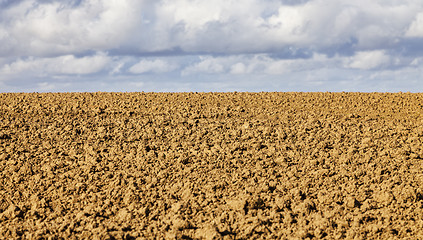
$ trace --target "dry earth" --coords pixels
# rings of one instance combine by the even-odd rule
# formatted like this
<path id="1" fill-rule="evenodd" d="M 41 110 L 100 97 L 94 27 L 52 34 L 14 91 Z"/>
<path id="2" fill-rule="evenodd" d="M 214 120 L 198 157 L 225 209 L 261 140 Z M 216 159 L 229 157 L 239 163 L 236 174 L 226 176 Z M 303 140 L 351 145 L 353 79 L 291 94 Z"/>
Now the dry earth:
<path id="1" fill-rule="evenodd" d="M 32 94 L 0 94 L 0 237 L 7 239 L 244 239 L 370 239 L 423 238 L 423 151 L 422 147 L 423 125 L 423 94 L 397 93 L 172 93 L 58 93 Z"/>

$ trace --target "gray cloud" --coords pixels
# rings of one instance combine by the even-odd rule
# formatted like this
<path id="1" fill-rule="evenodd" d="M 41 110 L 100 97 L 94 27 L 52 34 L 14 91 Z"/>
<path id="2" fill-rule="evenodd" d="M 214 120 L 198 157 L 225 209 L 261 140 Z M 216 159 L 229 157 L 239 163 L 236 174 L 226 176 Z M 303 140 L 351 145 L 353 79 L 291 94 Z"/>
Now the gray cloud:
<path id="1" fill-rule="evenodd" d="M 306 89 L 319 89 L 319 86 L 337 89 L 360 89 L 358 82 L 372 89 L 380 83 L 381 88 L 399 89 L 414 80 L 405 80 L 404 75 L 414 79 L 422 72 L 423 4 L 420 0 L 377 0 L 373 1 L 359 0 L 353 2 L 344 0 L 304 0 L 300 1 L 282 0 L 247 0 L 242 2 L 231 0 L 200 1 L 186 0 L 125 0 L 117 1 L 95 0 L 20 0 L 14 1 L 0 0 L 0 88 L 5 89 L 17 89 L 12 84 L 36 81 L 29 89 L 58 90 L 76 84 L 97 79 L 110 79 L 109 86 L 121 86 L 112 84 L 114 78 L 126 86 L 136 86 L 160 90 L 168 79 L 167 85 L 199 88 L 207 85 L 198 83 L 199 79 L 210 79 L 204 82 L 216 81 L 215 85 L 232 89 L 238 87 L 250 90 L 256 83 L 245 80 L 246 76 L 259 81 L 266 80 L 269 86 L 283 90 L 283 88 L 296 89 L 299 85 Z M 335 73 L 343 75 L 335 85 L 331 80 L 336 78 Z M 287 84 L 284 79 L 290 78 L 293 84 Z M 366 83 L 363 78 L 373 79 Z M 71 81 L 72 77 L 82 81 Z M 171 81 L 180 81 L 174 85 Z"/>
<path id="2" fill-rule="evenodd" d="M 2 1 L 8 8 L 2 10 L 2 15 L 7 19 L 0 24 L 0 28 L 3 33 L 0 37 L 1 45 L 8 45 L 8 49 L 1 49 L 2 55 L 26 55 L 47 56 L 91 50 L 106 51 L 113 49 L 116 53 L 120 48 L 126 54 L 134 53 L 170 52 L 177 48 L 188 54 L 203 53 L 223 53 L 228 54 L 273 52 L 278 50 L 282 51 L 289 46 L 299 48 L 311 47 L 316 51 L 324 52 L 334 47 L 341 52 L 347 47 L 360 51 L 378 48 L 396 48 L 404 39 L 423 36 L 423 4 L 419 1 L 368 1 L 360 0 L 355 2 L 334 0 L 296 1 L 263 1 L 254 0 L 244 1 L 242 5 L 237 1 L 226 1 L 220 0 L 216 2 L 180 0 L 166 1 L 137 1 L 133 0 L 111 1 L 88 0 L 84 1 L 27 1 L 14 2 L 12 6 L 10 1 Z M 14 51 L 10 53 L 10 46 Z"/>

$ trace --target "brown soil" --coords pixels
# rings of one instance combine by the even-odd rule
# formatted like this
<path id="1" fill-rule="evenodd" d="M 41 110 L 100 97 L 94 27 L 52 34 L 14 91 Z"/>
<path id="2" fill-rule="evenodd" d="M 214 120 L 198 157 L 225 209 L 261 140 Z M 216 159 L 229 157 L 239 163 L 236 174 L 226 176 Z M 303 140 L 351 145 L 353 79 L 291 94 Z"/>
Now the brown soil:
<path id="1" fill-rule="evenodd" d="M 164 239 L 258 239 L 281 238 L 316 239 L 423 238 L 423 232 L 423 114 L 423 94 L 341 93 L 88 93 L 32 94 L 0 94 L 0 236 L 9 239 L 70 239 L 74 238 L 107 239 Z"/>

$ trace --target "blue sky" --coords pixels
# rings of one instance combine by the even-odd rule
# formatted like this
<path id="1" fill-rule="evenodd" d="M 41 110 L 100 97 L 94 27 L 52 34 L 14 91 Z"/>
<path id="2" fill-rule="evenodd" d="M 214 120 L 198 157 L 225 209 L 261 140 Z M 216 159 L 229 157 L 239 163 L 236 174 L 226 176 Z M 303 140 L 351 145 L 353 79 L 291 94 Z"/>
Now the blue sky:
<path id="1" fill-rule="evenodd" d="M 300 91 L 336 91 L 391 92 L 404 91 L 423 92 L 423 1 L 419 0 L 250 0 L 72 0 L 0 0 L 0 92 L 132 91 Z"/>

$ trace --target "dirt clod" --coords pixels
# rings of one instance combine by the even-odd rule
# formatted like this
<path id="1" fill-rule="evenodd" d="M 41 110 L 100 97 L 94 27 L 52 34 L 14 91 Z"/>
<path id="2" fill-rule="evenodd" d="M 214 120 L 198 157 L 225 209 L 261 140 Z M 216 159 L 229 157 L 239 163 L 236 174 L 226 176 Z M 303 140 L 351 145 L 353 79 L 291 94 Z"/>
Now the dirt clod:
<path id="1" fill-rule="evenodd" d="M 423 149 L 422 145 L 423 127 L 423 94 L 400 93 L 396 94 L 380 93 L 52 93 L 41 94 L 5 93 L 0 95 L 0 237 L 7 239 L 207 239 L 397 239 L 401 238 L 418 239 L 423 233 L 423 177 Z"/>

